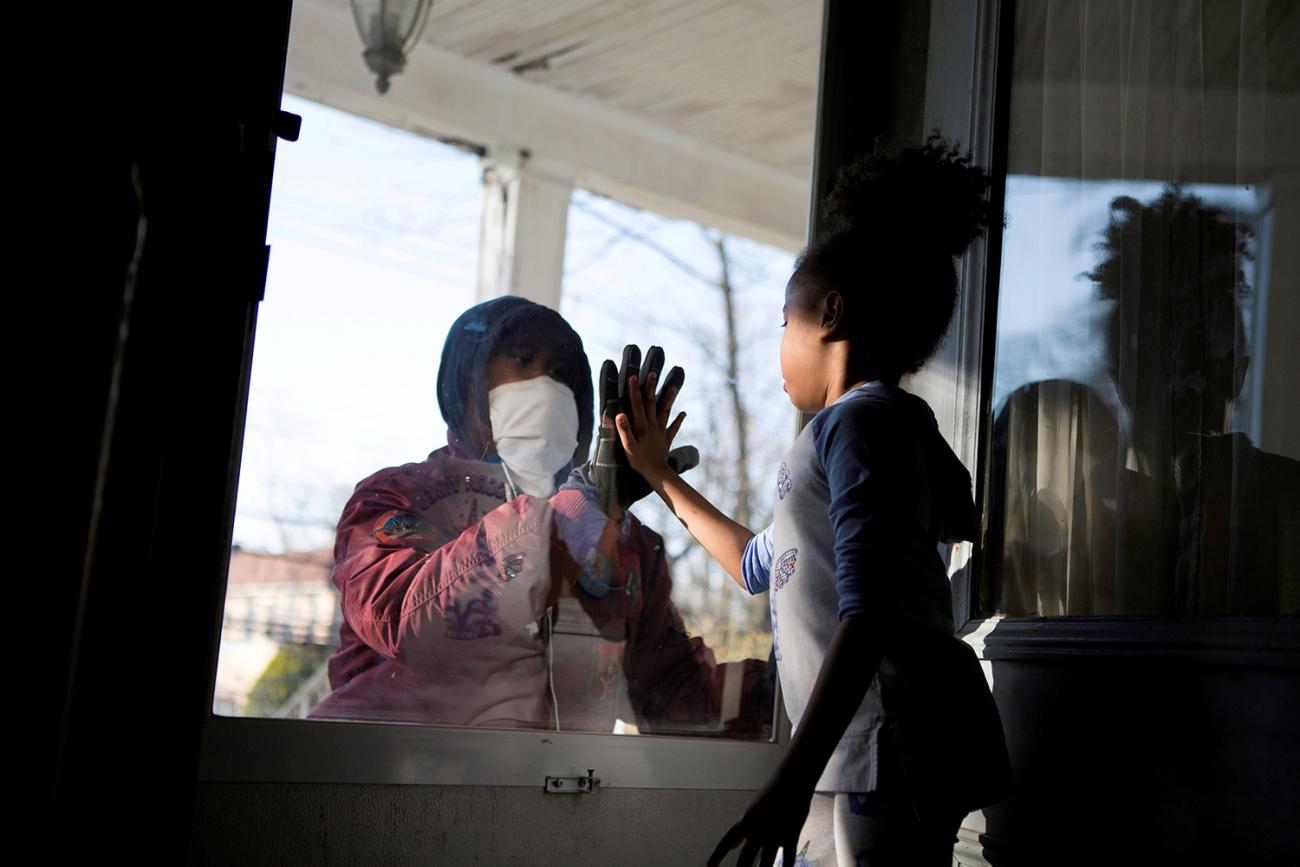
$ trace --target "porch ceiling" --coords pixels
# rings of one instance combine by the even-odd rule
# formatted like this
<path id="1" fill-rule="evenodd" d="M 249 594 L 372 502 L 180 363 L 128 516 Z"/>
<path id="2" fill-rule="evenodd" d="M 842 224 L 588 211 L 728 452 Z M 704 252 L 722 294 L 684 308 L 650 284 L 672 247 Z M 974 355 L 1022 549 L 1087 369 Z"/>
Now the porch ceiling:
<path id="1" fill-rule="evenodd" d="M 435 0 L 422 41 L 539 84 L 604 103 L 798 177 L 808 174 L 812 150 L 821 23 L 821 0 L 468 0 Z"/>
<path id="2" fill-rule="evenodd" d="M 387 95 L 379 95 L 361 57 L 362 45 L 346 0 L 295 0 L 286 79 L 287 91 L 436 138 L 460 140 L 488 148 L 521 148 L 531 153 L 536 165 L 594 191 L 673 216 L 694 219 L 790 249 L 802 246 L 808 206 L 819 59 L 821 1 L 813 0 L 434 0 L 425 33 Z"/>

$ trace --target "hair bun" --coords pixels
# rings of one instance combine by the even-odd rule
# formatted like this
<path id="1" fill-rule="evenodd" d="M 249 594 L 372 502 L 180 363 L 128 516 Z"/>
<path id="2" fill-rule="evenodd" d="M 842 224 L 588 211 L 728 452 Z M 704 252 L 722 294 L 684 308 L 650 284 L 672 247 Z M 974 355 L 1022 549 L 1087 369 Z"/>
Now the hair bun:
<path id="1" fill-rule="evenodd" d="M 823 208 L 832 232 L 862 232 L 881 237 L 896 235 L 906 248 L 923 248 L 955 257 L 991 224 L 991 207 L 986 195 L 990 183 L 987 173 L 972 164 L 969 157 L 962 155 L 958 146 L 935 131 L 921 146 L 878 145 L 871 154 L 861 157 L 842 170 Z"/>

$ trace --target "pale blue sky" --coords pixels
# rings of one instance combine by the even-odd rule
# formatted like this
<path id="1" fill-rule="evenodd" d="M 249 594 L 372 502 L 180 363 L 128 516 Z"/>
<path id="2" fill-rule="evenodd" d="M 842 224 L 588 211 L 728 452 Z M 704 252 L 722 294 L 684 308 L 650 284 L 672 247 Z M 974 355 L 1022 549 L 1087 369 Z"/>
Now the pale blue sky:
<path id="1" fill-rule="evenodd" d="M 1007 179 L 1002 273 L 998 301 L 998 341 L 993 405 L 998 405 L 1014 389 L 1026 383 L 1055 378 L 1086 382 L 1117 405 L 1104 365 L 1102 335 L 1108 304 L 1097 299 L 1094 284 L 1083 274 L 1096 267 L 1096 246 L 1109 219 L 1109 203 L 1118 196 L 1130 196 L 1146 203 L 1160 196 L 1164 183 L 1145 181 L 1088 181 L 1053 178 L 1014 176 Z M 1184 189 L 1230 211 L 1249 213 L 1256 205 L 1252 189 L 1212 185 L 1189 185 Z"/>

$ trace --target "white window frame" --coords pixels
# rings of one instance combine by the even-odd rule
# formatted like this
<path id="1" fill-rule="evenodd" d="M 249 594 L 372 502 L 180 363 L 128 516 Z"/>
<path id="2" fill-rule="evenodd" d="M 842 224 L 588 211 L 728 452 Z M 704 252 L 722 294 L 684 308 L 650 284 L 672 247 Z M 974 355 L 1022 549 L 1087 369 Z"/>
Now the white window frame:
<path id="1" fill-rule="evenodd" d="M 198 778 L 201 782 L 237 782 L 543 786 L 547 777 L 586 777 L 590 771 L 602 787 L 715 790 L 752 790 L 760 787 L 775 770 L 791 731 L 776 683 L 772 733 L 770 741 L 737 740 L 707 735 L 682 736 L 597 734 L 582 732 L 494 729 L 398 723 L 235 717 L 210 714 L 203 727 Z M 214 706 L 215 670 L 210 673 L 208 707 Z M 228 495 L 233 502 L 235 479 Z M 224 611 L 224 592 L 218 616 Z"/>
<path id="2" fill-rule="evenodd" d="M 399 724 L 213 717 L 204 728 L 199 777 L 204 782 L 260 782 L 518 786 L 543 787 L 547 776 L 595 776 L 601 787 L 718 790 L 757 789 L 777 767 L 788 733 L 773 742 L 758 743 L 702 737 L 606 735 L 525 730 L 494 730 Z"/>

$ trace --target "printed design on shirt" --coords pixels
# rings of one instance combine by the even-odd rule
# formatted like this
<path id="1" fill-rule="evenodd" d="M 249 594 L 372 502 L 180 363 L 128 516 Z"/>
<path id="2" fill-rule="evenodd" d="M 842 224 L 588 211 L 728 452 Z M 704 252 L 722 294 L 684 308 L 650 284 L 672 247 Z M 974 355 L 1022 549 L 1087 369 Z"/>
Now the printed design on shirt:
<path id="1" fill-rule="evenodd" d="M 792 490 L 792 481 L 790 472 L 787 464 L 783 461 L 779 467 L 777 475 L 777 491 L 778 499 L 781 500 Z"/>
<path id="2" fill-rule="evenodd" d="M 597 547 L 593 547 L 588 555 L 586 564 L 580 569 L 577 580 L 580 588 L 593 598 L 602 599 L 608 595 L 611 589 L 609 578 L 613 572 L 613 566 L 608 556 Z"/>
<path id="3" fill-rule="evenodd" d="M 808 854 L 812 841 L 808 840 L 803 845 L 796 854 L 796 860 L 793 865 L 789 865 L 789 867 L 816 867 L 819 863 L 819 859 L 809 859 Z M 784 867 L 784 863 L 785 854 L 783 850 L 773 867 Z"/>
<path id="4" fill-rule="evenodd" d="M 413 540 L 421 539 L 427 535 L 427 529 L 418 516 L 397 510 L 390 510 L 379 517 L 370 535 L 383 544 L 406 544 Z"/>
<path id="5" fill-rule="evenodd" d="M 420 489 L 413 497 L 415 504 L 422 509 L 428 508 L 450 497 L 483 496 L 504 501 L 505 497 L 504 483 L 486 474 L 467 474 L 422 480 Z"/>
<path id="6" fill-rule="evenodd" d="M 524 553 L 508 554 L 501 561 L 501 565 L 506 581 L 511 581 L 517 578 L 522 571 L 524 563 L 525 557 Z"/>
<path id="7" fill-rule="evenodd" d="M 625 598 L 625 617 L 634 620 L 640 616 L 644 601 L 644 589 L 638 553 L 633 546 L 629 546 L 621 552 L 620 556 L 625 578 L 625 583 L 622 592 Z"/>
<path id="8" fill-rule="evenodd" d="M 497 606 L 495 598 L 490 589 L 484 587 L 473 598 L 467 599 L 463 596 L 455 601 L 443 612 L 446 625 L 445 637 L 457 640 L 470 640 L 494 637 L 503 634 L 504 628 L 495 619 Z"/>
<path id="9" fill-rule="evenodd" d="M 466 474 L 464 478 L 463 491 L 491 497 L 505 501 L 505 482 L 484 474 Z"/>
<path id="10" fill-rule="evenodd" d="M 771 590 L 780 591 L 794 575 L 797 556 L 797 548 L 790 548 L 779 556 L 773 563 L 771 574 Z"/>
<path id="11" fill-rule="evenodd" d="M 620 643 L 602 642 L 595 643 L 592 658 L 592 664 L 588 677 L 588 697 L 594 701 L 605 701 L 616 697 L 619 684 L 622 678 L 622 665 L 621 660 L 623 647 Z"/>

